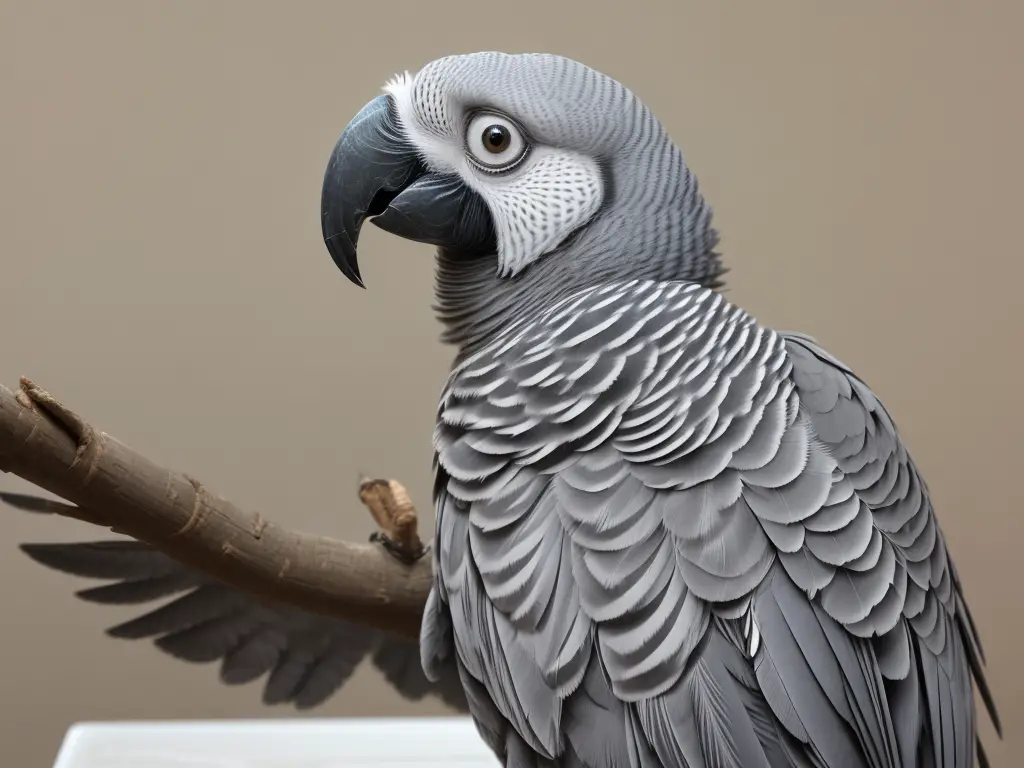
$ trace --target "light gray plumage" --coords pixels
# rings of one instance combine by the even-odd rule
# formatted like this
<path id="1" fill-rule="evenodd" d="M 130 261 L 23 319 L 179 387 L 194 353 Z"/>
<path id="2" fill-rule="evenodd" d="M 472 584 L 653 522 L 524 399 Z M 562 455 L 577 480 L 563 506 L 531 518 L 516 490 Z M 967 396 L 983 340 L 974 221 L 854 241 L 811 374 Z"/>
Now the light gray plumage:
<path id="1" fill-rule="evenodd" d="M 480 734 L 508 766 L 746 768 L 963 768 L 984 763 L 972 692 L 976 686 L 998 730 L 998 717 L 984 677 L 982 647 L 923 481 L 890 415 L 864 382 L 807 336 L 770 330 L 724 298 L 711 211 L 677 147 L 649 110 L 617 81 L 558 55 L 482 53 L 438 59 L 414 74 L 397 78 L 344 130 L 324 178 L 324 239 L 338 267 L 361 284 L 354 248 L 364 218 L 391 232 L 438 245 L 437 313 L 458 353 L 439 405 L 435 440 L 435 586 L 424 614 L 420 650 L 426 675 L 443 687 L 457 677 Z"/>

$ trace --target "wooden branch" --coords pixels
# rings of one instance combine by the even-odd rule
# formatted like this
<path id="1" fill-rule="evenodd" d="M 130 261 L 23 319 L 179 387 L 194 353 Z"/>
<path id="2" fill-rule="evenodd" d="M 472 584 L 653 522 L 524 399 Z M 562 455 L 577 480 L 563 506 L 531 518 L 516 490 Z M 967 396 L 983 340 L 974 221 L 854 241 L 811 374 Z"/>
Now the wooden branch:
<path id="1" fill-rule="evenodd" d="M 430 561 L 417 533 L 417 514 L 404 488 L 394 480 L 362 480 L 358 494 L 382 530 L 377 537 L 384 546 L 348 542 L 282 529 L 258 513 L 243 511 L 190 476 L 161 467 L 92 425 L 24 377 L 16 393 L 0 384 L 0 470 L 14 474 L 77 505 L 53 505 L 52 512 L 112 529 L 147 543 L 174 558 L 258 597 L 416 638 L 432 575 Z"/>

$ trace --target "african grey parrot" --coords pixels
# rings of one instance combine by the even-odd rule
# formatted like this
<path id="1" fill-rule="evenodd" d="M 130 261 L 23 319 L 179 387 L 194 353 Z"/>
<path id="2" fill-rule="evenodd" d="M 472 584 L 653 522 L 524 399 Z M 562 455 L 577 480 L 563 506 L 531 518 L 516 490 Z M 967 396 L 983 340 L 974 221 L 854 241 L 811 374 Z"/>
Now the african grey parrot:
<path id="1" fill-rule="evenodd" d="M 822 767 L 967 767 L 978 752 L 972 678 L 996 718 L 983 674 L 981 645 L 921 476 L 884 405 L 860 378 L 807 335 L 773 331 L 724 298 L 712 213 L 676 145 L 646 106 L 616 80 L 558 55 L 483 53 L 445 57 L 389 82 L 341 134 L 325 175 L 322 202 L 323 237 L 338 268 L 360 285 L 355 243 L 366 218 L 389 232 L 437 245 L 436 310 L 458 355 L 440 399 L 435 434 L 435 580 L 422 623 L 420 647 L 425 673 L 437 681 L 456 669 L 479 732 L 506 766 Z"/>
<path id="2" fill-rule="evenodd" d="M 998 717 L 984 677 L 982 647 L 923 481 L 886 409 L 862 380 L 808 336 L 772 331 L 721 296 L 723 269 L 709 207 L 666 130 L 634 94 L 611 78 L 559 55 L 483 53 L 446 57 L 395 79 L 344 128 L 325 173 L 322 197 L 323 238 L 337 266 L 360 286 L 355 247 L 365 219 L 399 236 L 437 246 L 436 310 L 457 356 L 441 398 L 435 434 L 435 583 L 425 611 L 419 648 L 374 630 L 261 604 L 134 541 L 30 546 L 31 556 L 62 571 L 121 581 L 80 594 L 98 602 L 141 603 L 184 591 L 184 596 L 113 631 L 126 637 L 158 636 L 161 648 L 190 661 L 222 660 L 222 679 L 236 683 L 269 673 L 264 699 L 312 706 L 334 692 L 368 653 L 404 696 L 437 695 L 472 716 L 482 737 L 507 766 L 647 767 L 960 768 L 986 762 L 977 735 L 972 680 L 998 730 Z"/>

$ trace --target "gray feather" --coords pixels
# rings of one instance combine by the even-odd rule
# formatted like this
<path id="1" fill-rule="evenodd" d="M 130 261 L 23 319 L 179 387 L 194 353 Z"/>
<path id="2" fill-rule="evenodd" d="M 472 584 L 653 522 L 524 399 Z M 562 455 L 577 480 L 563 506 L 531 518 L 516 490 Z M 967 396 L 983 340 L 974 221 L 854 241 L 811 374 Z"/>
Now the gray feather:
<path id="1" fill-rule="evenodd" d="M 729 671 L 744 665 L 737 648 L 724 638 L 717 627 L 713 625 L 686 675 L 669 691 L 657 697 L 635 704 L 647 738 L 664 765 L 686 765 L 692 768 L 747 768 L 785 766 L 791 765 L 777 743 L 778 733 L 762 724 L 760 732 L 751 713 L 744 704 L 749 694 Z M 776 762 L 769 760 L 770 753 Z"/>
<path id="2" fill-rule="evenodd" d="M 592 637 L 613 696 L 637 711 L 623 727 L 631 760 L 686 761 L 895 768 L 921 758 L 920 736 L 931 726 L 932 710 L 920 707 L 923 676 L 911 673 L 915 655 L 928 651 L 959 694 L 936 698 L 936 724 L 956 755 L 974 734 L 967 677 L 972 656 L 949 641 L 958 589 L 922 483 L 878 399 L 843 367 L 808 350 L 807 343 L 762 331 L 741 313 L 693 287 L 635 281 L 580 294 L 485 347 L 454 370 L 440 408 L 437 434 L 439 498 L 462 498 L 463 507 L 445 501 L 439 520 L 439 593 L 454 619 L 454 646 L 509 726 L 544 759 L 587 762 L 595 756 L 559 741 L 557 734 L 580 689 L 567 661 L 552 666 L 551 644 L 573 637 L 572 626 L 586 627 L 568 647 L 588 649 Z M 724 677 L 713 651 L 721 617 L 743 622 L 743 601 L 753 598 L 753 640 L 731 641 L 753 650 L 755 673 L 748 688 Z M 564 618 L 556 634 L 538 635 L 539 619 L 549 610 Z M 550 673 L 558 671 L 570 684 L 556 690 Z M 530 683 L 535 670 L 546 670 L 544 683 Z M 594 659 L 572 651 L 565 659 Z"/>
<path id="3" fill-rule="evenodd" d="M 246 684 L 267 675 L 263 696 L 265 703 L 292 705 L 302 710 L 317 707 L 339 690 L 367 656 L 400 695 L 413 701 L 434 695 L 458 711 L 466 711 L 467 704 L 455 670 L 446 666 L 436 683 L 424 677 L 416 643 L 362 626 L 317 616 L 284 606 L 271 606 L 188 567 L 136 540 L 114 540 L 65 544 L 24 544 L 21 548 L 35 561 L 69 575 L 115 581 L 76 593 L 82 599 L 100 604 L 139 605 L 170 597 L 171 601 L 109 629 L 109 635 L 131 639 L 153 638 L 157 647 L 178 659 L 196 663 L 221 662 L 220 679 L 229 685 Z M 0 500 L 22 509 L 49 513 L 62 504 L 33 496 L 0 494 Z"/>

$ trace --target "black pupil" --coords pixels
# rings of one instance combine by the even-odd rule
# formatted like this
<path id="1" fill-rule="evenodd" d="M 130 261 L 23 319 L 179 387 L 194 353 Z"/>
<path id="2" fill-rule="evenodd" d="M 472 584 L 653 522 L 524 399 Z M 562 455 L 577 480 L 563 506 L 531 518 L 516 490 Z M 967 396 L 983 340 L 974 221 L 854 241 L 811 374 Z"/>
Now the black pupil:
<path id="1" fill-rule="evenodd" d="M 507 149 L 511 141 L 510 133 L 506 127 L 499 125 L 492 125 L 485 129 L 483 136 L 484 145 L 491 153 L 499 153 Z"/>

